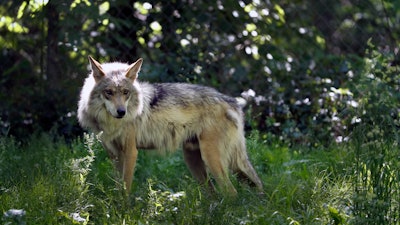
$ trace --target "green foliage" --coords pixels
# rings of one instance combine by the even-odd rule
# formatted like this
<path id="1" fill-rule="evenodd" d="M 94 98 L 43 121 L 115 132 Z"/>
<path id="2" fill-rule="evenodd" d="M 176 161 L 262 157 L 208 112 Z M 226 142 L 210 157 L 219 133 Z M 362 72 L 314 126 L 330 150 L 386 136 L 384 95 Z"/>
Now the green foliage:
<path id="1" fill-rule="evenodd" d="M 22 224 L 298 224 L 396 224 L 399 220 L 399 134 L 400 120 L 399 53 L 399 2 L 380 0 L 356 1 L 205 1 L 106 1 L 99 5 L 89 1 L 63 1 L 2 1 L 0 9 L 0 135 L 13 135 L 19 138 L 0 137 L 0 208 L 3 213 L 2 222 Z M 142 152 L 139 158 L 132 195 L 126 199 L 121 183 L 105 153 L 94 136 L 86 136 L 81 140 L 72 141 L 81 130 L 77 126 L 75 112 L 79 89 L 87 72 L 87 54 L 102 61 L 115 60 L 131 62 L 140 56 L 146 58 L 140 79 L 153 82 L 191 82 L 213 86 L 225 93 L 237 96 L 244 91 L 248 96 L 248 104 L 245 110 L 247 127 L 253 131 L 248 142 L 250 156 L 265 185 L 265 196 L 260 197 L 249 187 L 235 183 L 239 187 L 240 199 L 226 199 L 216 195 L 210 195 L 191 178 L 178 152 L 165 159 L 150 152 Z M 70 140 L 68 144 L 46 135 L 31 135 L 38 130 L 65 135 Z"/>
<path id="2" fill-rule="evenodd" d="M 400 153 L 399 145 L 400 143 L 399 133 L 400 121 L 400 86 L 398 82 L 400 76 L 397 67 L 393 66 L 394 56 L 390 53 L 384 55 L 376 50 L 372 43 L 367 53 L 365 68 L 359 79 L 356 86 L 357 90 L 356 94 L 360 96 L 361 102 L 359 111 L 353 113 L 359 118 L 359 122 L 354 129 L 352 141 L 356 152 L 356 164 L 355 168 L 356 174 L 354 204 L 355 202 L 354 213 L 356 215 L 355 222 L 362 224 L 397 224 L 399 219 L 398 215 L 400 194 L 400 178 L 398 157 Z"/>
<path id="3" fill-rule="evenodd" d="M 59 4 L 55 1 L 40 1 L 28 0 L 3 2 L 0 6 L 0 44 L 3 48 L 0 57 L 0 102 L 0 133 L 22 137 L 36 130 L 51 131 L 72 137 L 81 132 L 76 123 L 75 113 L 78 93 L 87 72 L 87 55 L 91 55 L 103 62 L 113 60 L 132 62 L 139 57 L 144 57 L 145 61 L 140 79 L 153 82 L 167 82 L 174 81 L 199 83 L 215 87 L 225 93 L 238 97 L 241 92 L 251 89 L 255 91 L 257 99 L 249 101 L 248 126 L 293 142 L 315 147 L 349 139 L 352 118 L 348 114 L 363 98 L 355 93 L 359 74 L 369 63 L 365 51 L 369 37 L 385 59 L 392 59 L 392 67 L 397 67 L 398 54 L 394 54 L 398 46 L 399 20 L 398 3 L 376 0 L 360 1 L 281 1 L 277 2 L 263 1 L 152 1 L 106 1 L 100 4 L 89 1 L 70 1 Z M 396 57 L 387 56 L 391 51 Z M 395 84 L 397 78 L 392 78 Z"/>
<path id="4" fill-rule="evenodd" d="M 150 152 L 140 152 L 133 190 L 130 197 L 126 198 L 121 183 L 105 153 L 94 136 L 86 136 L 82 141 L 76 140 L 69 145 L 45 135 L 33 135 L 26 145 L 19 143 L 12 138 L 2 138 L 0 142 L 0 204 L 4 222 L 20 224 L 47 224 L 52 223 L 75 224 L 102 224 L 106 223 L 149 224 L 159 223 L 168 224 L 288 224 L 395 224 L 398 219 L 399 179 L 398 144 L 392 140 L 374 139 L 364 134 L 369 132 L 358 127 L 354 133 L 353 143 L 327 148 L 321 147 L 316 151 L 309 151 L 308 147 L 288 148 L 287 144 L 275 139 L 266 139 L 253 132 L 248 139 L 248 149 L 250 157 L 265 186 L 265 196 L 258 196 L 254 189 L 235 181 L 240 197 L 235 199 L 223 198 L 217 194 L 211 194 L 192 179 L 183 162 L 182 155 L 178 152 L 165 158 Z"/>
<path id="5" fill-rule="evenodd" d="M 25 145 L 17 142 L 12 138 L 1 138 L 0 143 L 0 211 L 4 213 L 14 209 L 23 210 L 19 220 L 27 224 L 214 224 L 345 224 L 353 217 L 349 210 L 353 188 L 351 184 L 348 170 L 351 164 L 348 149 L 337 148 L 321 150 L 318 154 L 303 148 L 290 151 L 285 144 L 278 141 L 261 139 L 257 133 L 252 133 L 248 143 L 250 157 L 265 185 L 265 194 L 261 197 L 254 188 L 239 183 L 232 177 L 239 192 L 239 198 L 225 198 L 218 194 L 213 194 L 203 187 L 198 185 L 190 175 L 183 162 L 181 152 L 177 152 L 165 158 L 146 151 L 140 152 L 132 193 L 128 198 L 124 193 L 121 183 L 105 153 L 94 136 L 87 136 L 83 139 L 74 141 L 68 145 L 44 135 L 34 135 Z M 19 219 L 4 214 L 2 219 L 6 222 L 13 222 Z"/>
<path id="6" fill-rule="evenodd" d="M 372 141 L 367 141 L 368 137 L 362 138 L 365 134 L 358 134 L 360 139 L 356 141 L 357 158 L 356 173 L 358 177 L 355 182 L 354 208 L 354 212 L 356 216 L 355 221 L 360 224 L 397 224 L 399 218 L 398 209 L 399 211 L 400 185 L 400 179 L 398 156 L 400 152 L 398 144 L 390 141 L 379 139 Z M 357 131 L 360 132 L 369 132 L 367 131 Z"/>

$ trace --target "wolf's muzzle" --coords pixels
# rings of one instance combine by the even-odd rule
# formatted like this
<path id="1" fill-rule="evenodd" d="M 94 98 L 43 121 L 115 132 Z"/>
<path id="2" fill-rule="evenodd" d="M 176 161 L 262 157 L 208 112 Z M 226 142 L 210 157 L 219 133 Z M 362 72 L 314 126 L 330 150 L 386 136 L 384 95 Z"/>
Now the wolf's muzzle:
<path id="1" fill-rule="evenodd" d="M 122 108 L 118 108 L 120 109 L 117 109 L 117 118 L 123 118 L 125 116 L 126 112 L 126 110 Z"/>

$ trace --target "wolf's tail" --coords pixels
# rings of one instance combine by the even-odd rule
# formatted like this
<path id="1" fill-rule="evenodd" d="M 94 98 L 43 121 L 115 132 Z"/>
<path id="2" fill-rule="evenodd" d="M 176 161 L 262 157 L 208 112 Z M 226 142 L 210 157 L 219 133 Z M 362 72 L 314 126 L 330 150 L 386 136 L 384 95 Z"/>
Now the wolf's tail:
<path id="1" fill-rule="evenodd" d="M 249 160 L 247 155 L 245 143 L 245 139 L 243 135 L 240 135 L 239 140 L 235 149 L 234 152 L 232 160 L 232 165 L 233 173 L 234 171 L 237 175 L 239 179 L 250 182 L 251 183 L 256 186 L 259 190 L 259 191 L 263 191 L 263 185 L 255 170 Z"/>

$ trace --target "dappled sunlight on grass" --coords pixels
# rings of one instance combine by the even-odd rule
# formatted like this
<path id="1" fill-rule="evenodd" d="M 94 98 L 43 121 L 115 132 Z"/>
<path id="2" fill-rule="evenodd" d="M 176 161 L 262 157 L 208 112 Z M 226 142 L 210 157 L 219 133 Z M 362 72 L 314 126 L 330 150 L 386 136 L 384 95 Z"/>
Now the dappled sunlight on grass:
<path id="1" fill-rule="evenodd" d="M 256 132 L 249 135 L 247 143 L 249 156 L 264 184 L 264 194 L 260 195 L 255 188 L 240 183 L 233 177 L 233 182 L 238 190 L 238 198 L 229 198 L 217 193 L 210 193 L 208 189 L 198 184 L 191 176 L 183 161 L 181 151 L 165 157 L 151 152 L 140 152 L 137 170 L 135 174 L 133 189 L 128 197 L 124 192 L 122 183 L 114 170 L 111 162 L 94 136 L 87 136 L 81 140 L 77 140 L 68 145 L 44 135 L 31 138 L 29 146 L 17 143 L 11 138 L 3 138 L 0 142 L 0 206 L 3 213 L 16 209 L 26 212 L 21 218 L 28 224 L 55 224 L 64 223 L 87 224 L 214 224 L 345 224 L 354 221 L 354 186 L 356 178 L 354 172 L 354 152 L 350 144 L 312 150 L 302 147 L 292 148 L 278 140 L 265 139 Z M 3 216 L 3 221 L 13 221 L 14 217 Z"/>

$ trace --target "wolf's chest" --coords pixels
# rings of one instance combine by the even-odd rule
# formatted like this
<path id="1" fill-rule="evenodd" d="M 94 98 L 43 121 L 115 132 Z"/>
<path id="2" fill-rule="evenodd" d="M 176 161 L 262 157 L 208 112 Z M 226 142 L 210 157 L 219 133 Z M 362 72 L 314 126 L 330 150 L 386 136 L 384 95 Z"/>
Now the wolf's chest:
<path id="1" fill-rule="evenodd" d="M 130 124 L 126 121 L 112 120 L 108 120 L 106 121 L 98 121 L 98 131 L 101 132 L 102 132 L 101 137 L 102 140 L 107 141 L 113 140 L 121 136 L 128 128 L 128 124 Z"/>

